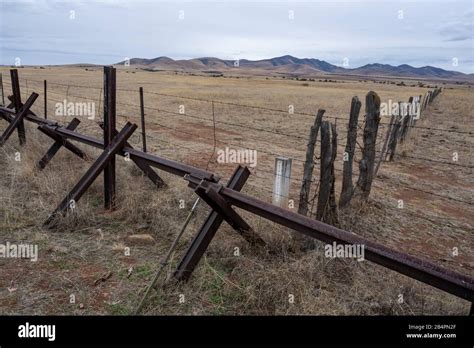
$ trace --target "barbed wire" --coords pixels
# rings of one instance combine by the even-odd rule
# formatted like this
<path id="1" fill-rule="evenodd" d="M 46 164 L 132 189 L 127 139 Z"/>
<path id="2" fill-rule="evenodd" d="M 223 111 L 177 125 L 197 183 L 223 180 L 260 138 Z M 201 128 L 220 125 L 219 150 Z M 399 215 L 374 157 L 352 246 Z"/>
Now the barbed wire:
<path id="1" fill-rule="evenodd" d="M 231 142 L 227 140 L 225 141 L 217 139 L 216 140 L 216 141 L 222 144 L 226 144 L 238 147 L 239 148 L 247 150 L 251 150 L 260 152 L 274 156 L 282 156 L 282 153 L 278 154 L 260 149 L 260 150 L 254 148 L 243 146 L 243 144 L 238 144 Z M 165 128 L 181 133 L 195 137 L 212 141 L 214 141 L 214 138 L 207 137 L 202 135 L 198 135 L 194 133 L 191 133 L 175 127 L 168 126 L 158 122 L 154 121 L 154 124 L 158 125 Z M 301 162 L 306 162 L 304 161 L 306 160 L 295 157 L 289 156 L 285 156 L 291 158 L 296 161 Z M 119 114 L 119 116 L 124 117 L 130 117 L 125 115 Z M 131 116 L 134 117 L 139 117 L 137 116 Z"/>
<path id="2" fill-rule="evenodd" d="M 443 222 L 437 221 L 436 221 L 432 218 L 426 216 L 426 212 L 421 212 L 418 210 L 414 209 L 410 210 L 406 208 L 402 209 L 391 207 L 384 205 L 384 209 L 390 210 L 391 211 L 395 211 L 398 213 L 406 214 L 414 217 L 420 219 L 425 220 L 433 224 L 438 225 Z M 463 231 L 470 232 L 470 230 L 458 226 L 454 226 L 457 228 Z M 441 219 L 446 219 L 443 217 L 438 217 Z M 424 215 L 416 214 L 417 213 L 425 214 Z"/>
<path id="3" fill-rule="evenodd" d="M 441 195 L 433 192 L 427 191 L 421 189 L 415 188 L 411 186 L 403 184 L 398 184 L 401 186 L 405 188 L 421 192 L 428 194 L 430 194 L 437 197 L 449 200 L 456 201 L 460 203 L 464 203 L 469 205 L 473 205 L 473 203 L 448 196 Z M 259 167 L 258 171 L 261 171 L 274 175 L 274 173 L 260 168 Z M 286 178 L 290 179 L 290 181 L 298 182 L 299 183 L 300 181 L 287 176 L 283 176 Z M 335 167 L 334 169 L 339 172 L 343 172 L 343 170 Z M 260 150 L 255 149 L 251 149 L 251 150 L 265 152 L 263 153 L 268 153 L 268 152 Z M 195 135 L 191 133 L 183 132 L 184 133 L 195 136 Z M 223 142 L 216 139 L 217 142 L 225 143 L 227 142 Z M 358 175 L 358 173 L 352 172 L 353 175 Z M 176 128 L 172 128 L 173 130 L 178 131 Z M 212 139 L 210 138 L 202 137 L 210 140 Z M 311 180 L 311 182 L 315 182 L 317 180 Z M 163 126 L 166 128 L 170 128 L 172 127 Z M 280 156 L 282 155 L 279 155 L 274 154 L 272 155 Z M 239 146 L 239 147 L 244 148 L 244 147 Z M 306 162 L 301 160 L 300 160 L 302 162 Z"/>
<path id="4" fill-rule="evenodd" d="M 297 139 L 303 140 L 307 140 L 305 137 L 293 134 L 284 133 L 279 131 L 272 131 L 267 129 L 241 125 L 239 124 L 224 121 L 216 120 L 215 123 L 238 127 L 246 129 L 256 130 L 256 131 L 269 133 L 281 136 L 291 137 Z M 147 109 L 165 113 L 172 114 L 177 116 L 186 117 L 197 119 L 208 122 L 213 122 L 213 120 L 194 114 L 177 112 L 149 106 L 144 106 L 145 109 Z M 73 97 L 96 102 L 100 102 L 100 99 L 91 98 L 72 94 L 69 94 L 69 97 Z M 139 108 L 141 105 L 130 103 L 125 103 L 116 101 L 117 104 L 135 108 Z M 58 95 L 64 95 L 60 93 L 48 91 L 48 93 L 52 93 Z"/>
<path id="5" fill-rule="evenodd" d="M 443 195 L 417 188 L 401 183 L 397 183 L 398 186 L 408 189 L 421 192 L 435 196 L 441 198 L 448 200 L 455 201 L 459 203 L 462 203 L 470 205 L 474 205 L 474 202 L 471 202 L 462 200 L 452 197 Z M 343 169 L 340 169 L 335 167 L 334 170 L 339 172 L 343 172 Z M 358 176 L 359 174 L 352 171 L 351 175 L 356 175 Z M 382 189 L 384 187 L 378 186 Z M 374 184 L 377 181 L 373 181 Z"/>
<path id="6" fill-rule="evenodd" d="M 304 140 L 305 138 L 301 136 L 279 132 L 272 131 L 267 129 L 245 126 L 228 122 L 222 121 L 214 121 L 217 123 L 240 127 L 242 128 L 265 132 Z M 467 165 L 456 163 L 435 160 L 428 158 L 421 157 L 404 154 L 402 157 L 404 157 L 417 160 L 421 160 L 439 164 L 448 165 L 472 169 L 474 166 L 469 164 Z M 193 118 L 209 122 L 212 122 L 212 120 L 197 115 L 184 113 L 186 114 L 163 109 L 145 106 L 145 109 L 153 110 L 166 113 L 172 114 L 177 116 Z M 97 101 L 97 99 L 81 96 L 75 95 L 70 94 L 71 97 L 81 98 L 85 100 Z M 117 104 L 138 108 L 140 105 L 129 103 L 117 102 Z M 358 124 L 358 129 L 363 132 L 363 125 Z M 62 84 L 60 85 L 67 86 L 72 86 L 77 87 L 77 85 L 72 85 Z M 63 95 L 56 92 L 48 92 L 58 95 Z M 376 149 L 375 152 L 380 153 L 382 152 Z M 358 144 L 360 149 L 362 149 L 361 145 Z M 296 159 L 294 160 L 304 161 L 300 159 Z M 316 142 L 320 143 L 319 138 Z M 28 81 L 27 78 L 23 80 Z M 103 89 L 97 88 L 101 91 Z M 65 93 L 68 93 L 67 89 Z M 128 91 L 133 91 L 131 90 L 125 90 Z M 448 131 L 453 131 L 451 130 L 445 130 Z M 100 98 L 98 100 L 100 103 Z M 265 151 L 260 150 L 261 152 Z"/>
<path id="7" fill-rule="evenodd" d="M 218 104 L 242 107 L 268 111 L 282 113 L 290 115 L 293 114 L 298 115 L 315 117 L 316 114 L 303 112 L 299 112 L 295 111 L 291 113 L 287 110 L 278 109 L 254 105 L 242 104 L 238 103 L 215 100 L 185 96 L 143 90 L 145 94 L 151 94 L 168 97 L 177 98 L 209 103 L 215 102 L 214 103 Z M 444 132 L 450 132 L 454 133 L 474 135 L 474 132 L 470 131 L 461 131 L 453 129 L 448 129 L 413 125 L 409 128 L 421 129 Z M 100 87 L 89 86 L 73 84 L 67 84 L 48 81 L 48 85 L 57 85 L 66 87 L 85 88 L 101 90 Z M 324 115 L 325 118 L 348 121 L 348 117 L 341 117 L 328 115 Z M 122 88 L 117 88 L 116 91 L 134 92 L 138 92 L 138 90 Z M 43 81 L 28 79 L 19 79 L 39 83 L 43 83 Z M 393 124 L 380 122 L 378 126 L 390 126 Z"/>
<path id="8" fill-rule="evenodd" d="M 292 134 L 271 131 L 267 129 L 245 126 L 228 122 L 212 120 L 197 115 L 175 112 L 158 108 L 144 106 L 146 109 L 153 110 L 160 112 L 178 115 L 179 116 L 194 118 L 209 122 L 218 123 L 250 129 L 265 132 L 292 137 L 300 139 L 305 139 L 304 137 Z M 69 87 L 80 88 L 92 88 L 102 91 L 102 88 L 90 86 L 66 84 L 51 82 L 47 84 L 57 85 L 66 87 L 66 96 L 81 98 L 85 100 L 100 101 L 100 95 L 98 99 L 69 94 Z M 277 109 L 258 106 L 235 103 L 220 101 L 213 101 L 218 104 L 238 106 L 288 114 L 292 114 L 286 110 Z M 462 203 L 471 205 L 474 203 L 442 195 L 429 191 L 402 184 L 402 187 L 432 195 L 437 197 Z M 271 152 L 244 147 L 239 144 L 217 140 L 214 132 L 214 137 L 210 138 L 199 135 L 199 138 L 211 140 L 216 144 L 217 142 L 231 145 L 250 150 L 259 151 L 274 156 L 281 156 L 281 154 L 276 154 Z M 448 162 L 413 156 L 405 155 L 403 157 L 432 162 L 440 164 L 457 166 L 472 169 L 474 166 Z M 146 91 L 145 93 L 170 97 L 201 101 L 204 102 L 213 102 L 212 100 L 174 95 L 170 94 Z M 436 131 L 450 132 L 462 134 L 473 134 L 473 132 L 465 132 L 452 129 L 443 129 L 431 127 L 413 126 L 410 128 L 426 129 Z M 157 123 L 160 126 L 166 128 L 196 137 L 196 134 L 190 133 L 176 128 Z M 43 83 L 43 81 L 24 79 L 27 91 L 28 91 L 28 81 Z M 140 107 L 136 104 L 116 102 L 119 104 L 131 107 Z M 298 112 L 294 112 L 293 114 L 309 116 L 315 117 L 313 114 Z M 340 119 L 346 121 L 349 119 L 345 118 L 324 116 L 327 118 Z M 135 90 L 127 89 L 116 89 L 120 91 L 135 92 Z M 380 125 L 387 126 L 391 126 L 394 124 L 388 123 L 380 123 Z M 58 95 L 64 94 L 48 90 L 48 92 Z M 296 161 L 305 162 L 305 160 L 294 158 L 292 159 Z M 362 126 L 358 124 L 358 128 L 362 131 Z M 122 117 L 129 117 L 131 116 L 118 115 Z M 380 153 L 380 149 L 374 151 Z M 259 171 L 265 172 L 265 170 L 259 169 Z M 267 171 L 267 173 L 273 174 L 275 173 Z M 338 171 L 343 171 L 336 168 L 334 169 Z M 294 181 L 297 179 L 288 178 Z"/>
<path id="9" fill-rule="evenodd" d="M 472 205 L 472 203 L 467 201 L 461 200 L 420 189 L 415 188 L 411 186 L 405 185 L 400 185 L 405 188 L 433 195 L 442 198 L 467 204 Z M 228 142 L 221 141 L 214 138 L 204 137 L 203 135 L 198 137 L 202 138 L 215 141 L 220 143 L 227 144 L 240 147 L 240 148 L 247 149 L 247 148 L 237 144 Z M 162 124 L 156 123 L 165 128 L 171 129 L 175 131 L 194 136 L 196 136 L 195 134 L 183 131 L 184 130 L 179 130 L 175 127 L 170 127 Z M 272 153 L 267 151 L 254 149 L 248 149 L 251 150 L 258 151 L 269 154 L 273 156 L 279 156 L 278 154 Z M 424 159 L 434 162 L 444 164 L 455 165 L 459 164 L 455 164 L 447 162 L 433 160 L 429 159 Z M 266 171 L 260 168 L 259 170 L 273 175 L 275 173 L 268 171 Z M 419 157 L 409 156 L 404 156 L 407 157 L 416 159 L 420 159 Z M 297 161 L 304 162 L 304 160 L 296 158 L 292 158 Z M 459 165 L 463 167 L 472 168 L 472 166 Z M 291 181 L 300 182 L 295 179 L 289 178 Z M 190 147 L 180 146 L 185 148 L 192 149 Z M 336 168 L 334 169 L 338 171 L 343 171 L 337 168 Z M 119 115 L 122 117 L 129 117 L 124 115 Z M 376 152 L 381 153 L 377 149 Z M 358 173 L 351 173 L 356 175 Z M 314 183 L 314 180 L 310 181 Z"/>
<path id="10" fill-rule="evenodd" d="M 237 126 L 242 128 L 265 132 L 283 136 L 292 137 L 304 140 L 304 137 L 295 135 L 272 131 L 266 129 L 246 126 L 230 123 L 223 121 L 214 121 L 214 122 L 233 126 Z M 199 116 L 192 114 L 176 112 L 159 108 L 145 106 L 144 108 L 147 109 L 165 113 L 171 114 L 182 117 L 188 117 L 208 122 L 213 122 L 213 120 L 208 119 L 204 117 Z M 404 154 L 403 157 L 431 162 L 446 165 L 450 165 L 472 169 L 474 165 L 467 165 L 436 160 L 428 158 L 421 157 Z M 140 107 L 140 105 L 134 104 L 129 103 L 117 102 L 117 104 L 123 105 L 131 107 Z M 73 95 L 69 95 L 72 97 L 83 98 L 81 99 L 96 101 L 96 99 L 89 98 L 81 96 Z M 362 125 L 358 125 L 358 129 L 363 132 L 363 123 Z M 382 151 L 376 149 L 375 152 L 380 154 Z M 358 142 L 357 144 L 361 150 L 362 147 Z M 380 137 L 384 137 L 382 133 L 379 133 Z M 320 138 L 316 141 L 320 144 Z"/>
<path id="11" fill-rule="evenodd" d="M 443 195 L 417 188 L 404 184 L 397 184 L 404 188 L 432 195 L 440 198 L 458 202 L 470 205 L 474 203 L 466 201 Z M 176 129 L 175 127 L 171 127 L 157 123 L 159 125 L 165 128 L 167 128 L 186 134 L 190 135 L 195 136 L 195 134 Z M 258 168 L 255 173 L 257 177 L 259 172 L 264 172 L 269 174 L 274 175 L 274 173 L 261 168 Z M 218 142 L 226 144 L 228 142 L 221 141 L 215 138 L 212 138 L 200 136 L 199 137 L 210 140 L 214 140 Z M 188 149 L 197 150 L 194 148 L 189 146 L 181 145 L 174 143 L 172 145 Z M 289 179 L 290 181 L 300 183 L 300 180 L 295 179 L 288 176 L 282 176 L 285 178 Z M 279 155 L 265 151 L 261 150 L 253 149 L 249 149 L 250 150 L 258 151 L 273 155 L 279 156 Z M 147 134 L 147 138 L 148 137 L 164 142 L 163 140 L 157 137 Z M 343 172 L 343 170 L 335 167 L 334 170 L 339 172 Z M 117 114 L 117 116 L 127 118 L 128 116 L 120 114 Z M 247 149 L 247 148 L 238 145 L 239 148 Z M 358 173 L 352 172 L 352 175 L 358 175 Z M 317 180 L 311 180 L 312 183 L 317 182 Z M 235 146 L 237 144 L 231 144 Z M 295 158 L 291 159 L 299 160 Z M 306 161 L 300 160 L 302 162 Z"/>

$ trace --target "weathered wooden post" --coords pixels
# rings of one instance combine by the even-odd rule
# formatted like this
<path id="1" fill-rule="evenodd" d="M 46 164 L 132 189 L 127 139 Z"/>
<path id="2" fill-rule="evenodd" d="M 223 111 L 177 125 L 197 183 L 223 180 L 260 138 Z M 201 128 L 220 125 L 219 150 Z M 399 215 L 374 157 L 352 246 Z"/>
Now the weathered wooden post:
<path id="1" fill-rule="evenodd" d="M 419 96 L 415 96 L 413 99 L 411 109 L 411 116 L 409 125 L 408 130 L 408 134 L 410 134 L 413 127 L 416 121 L 420 116 L 419 105 Z"/>
<path id="2" fill-rule="evenodd" d="M 334 185 L 335 181 L 334 170 L 334 162 L 337 151 L 337 136 L 335 130 L 335 125 L 331 125 L 327 120 L 321 123 L 321 130 L 320 175 L 320 179 L 318 199 L 316 215 L 316 219 L 331 224 L 337 224 L 337 207 L 335 203 L 335 192 Z"/>
<path id="3" fill-rule="evenodd" d="M 394 120 L 394 124 L 392 128 L 390 139 L 389 141 L 387 154 L 389 154 L 389 161 L 393 161 L 399 136 L 400 127 L 401 127 L 402 118 L 402 114 L 401 105 L 400 107 L 401 102 L 399 102 L 399 112 L 398 116 L 396 116 Z"/>
<path id="4" fill-rule="evenodd" d="M 389 143 L 389 141 L 394 123 L 396 119 L 396 115 L 392 113 L 391 117 L 390 122 L 387 126 L 387 130 L 383 145 L 381 149 L 379 160 L 376 166 L 375 170 L 374 177 L 376 177 L 381 164 L 384 160 L 388 151 L 387 147 Z"/>
<path id="5" fill-rule="evenodd" d="M 281 207 L 287 207 L 289 193 L 291 173 L 292 160 L 290 158 L 282 157 L 276 157 L 275 160 L 274 183 L 273 190 L 273 196 L 272 200 L 273 204 L 277 205 Z"/>
<path id="6" fill-rule="evenodd" d="M 421 118 L 422 106 L 421 108 L 422 100 L 422 95 L 419 95 L 416 100 L 415 106 L 416 112 L 416 116 L 412 118 L 412 123 L 411 127 L 417 126 L 416 125 L 417 121 Z"/>
<path id="7" fill-rule="evenodd" d="M 431 101 L 431 91 L 428 91 L 427 94 L 427 100 L 426 107 L 428 107 Z"/>
<path id="8" fill-rule="evenodd" d="M 104 146 L 106 147 L 110 145 L 114 138 L 116 130 L 116 70 L 112 67 L 104 67 Z M 104 205 L 105 209 L 113 209 L 115 205 L 116 174 L 115 167 L 115 156 L 113 156 L 104 168 Z"/>
<path id="9" fill-rule="evenodd" d="M 359 169 L 360 173 L 356 188 L 356 191 L 360 194 L 362 198 L 367 199 L 370 193 L 374 175 L 376 148 L 376 143 L 379 121 L 380 123 L 380 97 L 375 92 L 371 91 L 366 95 L 366 109 L 364 133 L 363 137 L 364 143 L 364 147 L 362 151 L 362 158 L 359 164 Z"/>
<path id="10" fill-rule="evenodd" d="M 319 129 L 321 125 L 322 120 L 325 110 L 319 109 L 313 126 L 311 127 L 307 146 L 306 157 L 304 168 L 303 180 L 300 192 L 299 205 L 298 209 L 298 213 L 303 215 L 307 215 L 308 209 L 308 202 L 314 166 L 314 154 L 315 146 L 317 139 Z"/>
<path id="11" fill-rule="evenodd" d="M 339 201 L 339 206 L 342 207 L 347 205 L 351 200 L 354 190 L 352 176 L 354 155 L 355 151 L 357 135 L 357 127 L 361 103 L 357 97 L 353 97 L 351 102 L 350 117 L 349 121 L 345 151 L 343 155 L 343 171 L 342 188 Z"/>
<path id="12" fill-rule="evenodd" d="M 408 103 L 402 104 L 404 105 L 403 110 L 403 116 L 401 129 L 400 134 L 400 143 L 402 143 L 405 141 L 407 134 L 409 125 L 411 121 L 411 106 L 413 102 L 413 97 L 410 97 Z"/>
<path id="13" fill-rule="evenodd" d="M 140 87 L 139 90 L 140 102 L 141 122 L 142 138 L 142 142 L 143 152 L 147 152 L 146 140 L 145 121 L 144 103 L 143 92 L 143 87 Z"/>
<path id="14" fill-rule="evenodd" d="M 336 124 L 331 122 L 331 163 L 330 167 L 331 175 L 331 187 L 329 199 L 329 216 L 325 221 L 332 225 L 338 225 L 338 216 L 336 199 L 335 192 L 335 174 L 334 165 L 337 155 L 337 137 Z"/>

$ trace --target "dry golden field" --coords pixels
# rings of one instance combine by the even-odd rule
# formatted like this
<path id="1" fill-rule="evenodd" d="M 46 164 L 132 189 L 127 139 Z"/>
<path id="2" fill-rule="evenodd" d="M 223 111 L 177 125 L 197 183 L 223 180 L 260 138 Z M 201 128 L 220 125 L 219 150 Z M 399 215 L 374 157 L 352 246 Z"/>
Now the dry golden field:
<path id="1" fill-rule="evenodd" d="M 426 94 L 428 87 L 443 86 L 444 90 L 425 111 L 403 146 L 397 148 L 396 161 L 382 163 L 367 205 L 354 201 L 350 207 L 340 212 L 340 227 L 395 249 L 430 260 L 445 267 L 474 277 L 473 197 L 472 148 L 474 144 L 473 91 L 465 86 L 408 80 L 398 86 L 400 81 L 339 79 L 332 82 L 293 80 L 269 77 L 209 77 L 121 68 L 117 70 L 117 110 L 120 127 L 128 120 L 140 124 L 138 87 L 143 86 L 149 152 L 197 166 L 219 174 L 226 181 L 236 164 L 218 164 L 214 150 L 226 148 L 258 150 L 258 163 L 243 191 L 271 202 L 274 159 L 276 155 L 293 158 L 291 196 L 297 208 L 308 134 L 318 108 L 326 109 L 325 118 L 337 124 L 339 144 L 336 166 L 336 192 L 339 197 L 342 163 L 351 98 L 357 95 L 363 104 L 359 120 L 363 120 L 366 94 L 373 89 L 383 101 L 407 101 L 409 97 Z M 55 231 L 43 229 L 42 223 L 89 166 L 62 149 L 44 171 L 38 171 L 34 165 L 52 143 L 31 124 L 27 124 L 27 146 L 20 147 L 15 133 L 0 151 L 0 241 L 35 243 L 39 245 L 39 261 L 0 259 L 0 312 L 4 314 L 131 314 L 183 223 L 196 197 L 183 179 L 163 173 L 168 188 L 157 190 L 135 169 L 133 163 L 117 158 L 118 208 L 113 213 L 102 211 L 102 175 L 78 203 L 75 213 L 65 217 Z M 170 263 L 156 293 L 145 308 L 145 314 L 271 314 L 358 315 L 468 314 L 468 302 L 369 262 L 325 258 L 321 246 L 309 252 L 294 252 L 290 247 L 291 231 L 243 212 L 243 216 L 267 242 L 274 253 L 256 253 L 224 222 L 188 284 L 176 284 L 169 280 L 177 263 L 208 212 L 208 207 L 201 203 Z M 64 101 L 94 101 L 97 112 L 95 120 L 80 117 L 79 133 L 100 135 L 102 70 L 90 67 L 19 68 L 23 101 L 33 90 L 41 94 L 32 109 L 43 116 L 43 79 L 48 81 L 48 117 L 66 124 L 71 118 L 55 115 L 55 103 Z M 134 234 L 151 234 L 155 242 L 141 245 L 132 244 L 126 237 Z M 6 95 L 10 93 L 9 70 L 1 67 Z M 381 148 L 387 127 L 380 126 L 377 149 Z M 138 129 L 130 142 L 141 148 L 141 139 Z M 99 151 L 79 145 L 88 154 L 94 157 Z M 317 164 L 312 179 L 320 179 Z M 125 246 L 131 247 L 131 255 L 124 255 Z M 178 206 L 181 199 L 187 203 L 183 210 Z M 14 161 L 17 150 L 21 155 L 21 161 Z M 404 201 L 403 209 L 397 208 L 399 199 Z M 240 248 L 240 256 L 234 256 L 235 247 Z M 453 162 L 453 152 L 458 154 L 458 162 Z M 383 117 L 381 123 L 389 123 L 389 118 Z M 2 119 L 0 128 L 5 130 L 6 124 Z M 290 295 L 294 296 L 294 304 L 288 301 Z M 105 281 L 95 281 L 111 274 Z M 294 114 L 286 112 L 294 106 Z"/>

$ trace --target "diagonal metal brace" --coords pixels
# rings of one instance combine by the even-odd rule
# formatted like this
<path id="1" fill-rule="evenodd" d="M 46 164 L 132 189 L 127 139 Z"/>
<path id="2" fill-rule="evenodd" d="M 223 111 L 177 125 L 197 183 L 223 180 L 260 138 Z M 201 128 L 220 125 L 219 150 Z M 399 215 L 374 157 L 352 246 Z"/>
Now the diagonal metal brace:
<path id="1" fill-rule="evenodd" d="M 211 211 L 195 236 L 177 267 L 174 274 L 174 278 L 181 281 L 187 281 L 207 249 L 214 236 L 224 220 L 221 215 L 214 211 Z M 238 191 L 242 189 L 250 174 L 250 172 L 247 167 L 243 167 L 239 165 L 230 178 L 226 186 L 231 189 Z"/>
<path id="2" fill-rule="evenodd" d="M 17 129 L 23 121 L 23 119 L 29 112 L 29 110 L 38 97 L 38 93 L 32 93 L 24 105 L 20 109 L 20 110 L 11 121 L 0 138 L 0 146 L 3 146 L 15 129 Z"/>
<path id="3" fill-rule="evenodd" d="M 222 185 L 218 185 L 218 189 L 215 188 L 215 184 L 210 186 L 208 182 L 203 180 L 195 189 L 196 194 L 199 196 L 233 228 L 245 239 L 252 245 L 263 247 L 266 245 L 265 241 L 259 237 L 245 221 L 218 192 L 222 189 Z"/>
<path id="4" fill-rule="evenodd" d="M 142 171 L 158 188 L 161 188 L 166 186 L 166 184 L 163 180 L 153 169 L 147 162 L 139 158 L 134 156 L 130 156 L 130 158 Z M 126 142 L 125 145 L 127 147 L 133 149 L 133 147 L 130 143 Z M 99 125 L 103 130 L 104 128 L 104 123 L 100 121 Z M 115 129 L 114 136 L 118 133 Z"/>
<path id="5" fill-rule="evenodd" d="M 37 166 L 40 170 L 44 169 L 46 166 L 59 150 L 63 146 L 82 159 L 87 160 L 88 158 L 86 154 L 80 149 L 75 145 L 71 143 L 66 139 L 62 137 L 49 128 L 44 126 L 45 125 L 41 125 L 37 128 L 43 133 L 56 141 L 48 150 L 41 160 L 38 161 Z M 80 119 L 74 118 L 66 127 L 66 129 L 71 130 L 75 130 L 80 123 Z"/>
<path id="6" fill-rule="evenodd" d="M 124 146 L 127 140 L 133 133 L 136 129 L 138 125 L 127 122 L 123 129 L 115 136 L 110 144 L 106 147 L 102 153 L 83 176 L 58 206 L 53 213 L 49 216 L 44 225 L 52 227 L 52 222 L 59 214 L 63 214 L 68 208 L 74 209 L 76 203 L 99 175 L 110 161 Z"/>
<path id="7" fill-rule="evenodd" d="M 13 119 L 13 116 L 4 111 L 0 111 L 0 117 L 1 117 L 5 120 L 10 123 Z M 14 103 L 12 101 L 10 104 L 6 106 L 9 110 L 10 109 L 14 106 Z M 9 99 L 13 97 L 9 96 L 7 98 Z"/>
<path id="8" fill-rule="evenodd" d="M 10 123 L 12 121 L 12 117 L 8 114 L 2 111 L 0 111 L 0 117 L 1 117 L 6 121 Z"/>
<path id="9" fill-rule="evenodd" d="M 131 159 L 142 171 L 158 188 L 166 187 L 166 184 L 160 176 L 153 169 L 147 162 L 139 158 L 135 157 L 130 157 Z M 133 148 L 129 143 L 125 146 L 132 148 Z"/>

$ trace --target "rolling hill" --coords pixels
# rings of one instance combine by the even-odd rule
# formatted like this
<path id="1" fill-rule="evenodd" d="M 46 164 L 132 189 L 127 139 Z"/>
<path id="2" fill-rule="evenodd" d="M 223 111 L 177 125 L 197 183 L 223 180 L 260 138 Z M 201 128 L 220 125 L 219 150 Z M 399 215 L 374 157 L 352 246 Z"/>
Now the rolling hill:
<path id="1" fill-rule="evenodd" d="M 431 79 L 474 80 L 474 74 L 466 74 L 459 72 L 446 70 L 431 66 L 426 66 L 417 68 L 406 64 L 395 66 L 384 64 L 374 63 L 351 69 L 331 64 L 322 60 L 311 58 L 297 58 L 290 55 L 255 61 L 244 59 L 238 61 L 238 67 L 236 61 L 230 60 L 225 60 L 213 57 L 205 57 L 186 60 L 174 60 L 168 57 L 159 57 L 151 59 L 139 58 L 134 58 L 130 60 L 130 65 L 151 70 L 161 70 L 194 72 L 235 72 L 239 71 L 244 72 L 264 74 L 273 74 L 303 76 L 340 74 L 345 75 L 401 77 Z M 117 63 L 117 65 L 125 65 L 124 61 Z"/>

